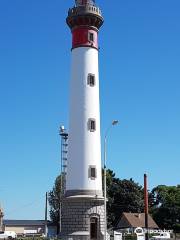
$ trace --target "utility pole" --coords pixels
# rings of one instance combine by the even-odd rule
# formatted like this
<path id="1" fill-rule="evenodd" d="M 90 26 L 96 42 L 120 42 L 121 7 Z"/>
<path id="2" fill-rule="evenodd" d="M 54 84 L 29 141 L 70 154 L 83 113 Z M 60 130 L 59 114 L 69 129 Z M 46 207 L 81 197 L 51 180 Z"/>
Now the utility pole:
<path id="1" fill-rule="evenodd" d="M 148 240 L 148 197 L 147 182 L 147 176 L 148 175 L 144 174 L 144 205 L 145 221 L 145 227 L 146 231 L 145 236 L 145 240 Z"/>
<path id="2" fill-rule="evenodd" d="M 48 231 L 47 224 L 47 210 L 48 196 L 48 192 L 46 192 L 45 206 L 45 231 L 44 232 L 46 238 L 47 236 Z"/>
<path id="3" fill-rule="evenodd" d="M 3 210 L 1 207 L 1 204 L 0 206 L 0 231 L 3 231 L 3 219 L 4 215 Z"/>

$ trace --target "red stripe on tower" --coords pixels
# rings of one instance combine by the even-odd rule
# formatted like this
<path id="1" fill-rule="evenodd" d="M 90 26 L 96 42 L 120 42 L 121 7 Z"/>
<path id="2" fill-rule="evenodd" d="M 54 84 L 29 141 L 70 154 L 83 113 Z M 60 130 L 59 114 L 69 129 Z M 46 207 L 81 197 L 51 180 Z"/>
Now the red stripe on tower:
<path id="1" fill-rule="evenodd" d="M 73 30 L 72 35 L 72 49 L 79 47 L 92 47 L 98 49 L 98 35 L 97 31 L 93 30 L 94 29 L 82 28 L 77 28 Z"/>

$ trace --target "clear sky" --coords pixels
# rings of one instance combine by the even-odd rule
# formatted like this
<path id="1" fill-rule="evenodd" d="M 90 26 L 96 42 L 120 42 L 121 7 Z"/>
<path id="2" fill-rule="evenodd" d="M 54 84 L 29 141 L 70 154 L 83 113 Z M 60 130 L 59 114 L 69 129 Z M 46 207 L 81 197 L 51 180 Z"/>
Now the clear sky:
<path id="1" fill-rule="evenodd" d="M 100 32 L 100 71 L 101 121 L 102 139 L 107 128 L 113 119 L 118 119 L 121 123 L 112 129 L 108 137 L 108 167 L 114 170 L 117 176 L 121 178 L 132 178 L 141 184 L 143 183 L 143 173 L 148 172 L 150 189 L 159 184 L 174 185 L 180 184 L 180 27 L 180 0 L 123 0 L 107 1 L 99 0 L 98 2 L 104 13 L 105 23 Z M 44 215 L 45 192 L 51 190 L 55 179 L 60 170 L 60 139 L 58 135 L 58 128 L 62 124 L 68 128 L 68 109 L 71 48 L 71 34 L 65 23 L 68 8 L 73 5 L 73 0 L 0 0 L 0 7 L 0 201 L 5 211 L 5 219 L 42 219 Z"/>

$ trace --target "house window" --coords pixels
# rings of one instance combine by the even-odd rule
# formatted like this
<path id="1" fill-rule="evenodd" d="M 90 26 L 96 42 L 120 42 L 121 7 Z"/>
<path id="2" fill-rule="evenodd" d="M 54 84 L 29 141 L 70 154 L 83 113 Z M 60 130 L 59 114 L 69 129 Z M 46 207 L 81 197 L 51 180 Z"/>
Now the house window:
<path id="1" fill-rule="evenodd" d="M 91 42 L 94 42 L 94 33 L 90 32 L 89 32 L 88 36 L 88 40 Z"/>
<path id="2" fill-rule="evenodd" d="M 95 86 L 95 75 L 93 74 L 88 74 L 88 85 L 92 86 L 91 87 Z"/>
<path id="3" fill-rule="evenodd" d="M 96 123 L 95 119 L 89 119 L 89 129 L 92 133 L 93 132 L 96 130 Z"/>
<path id="4" fill-rule="evenodd" d="M 89 179 L 90 177 L 92 181 L 93 180 L 97 177 L 97 173 L 96 166 L 89 166 Z"/>
<path id="5" fill-rule="evenodd" d="M 98 238 L 98 218 L 96 217 L 91 217 L 90 220 L 90 240 L 97 240 Z"/>

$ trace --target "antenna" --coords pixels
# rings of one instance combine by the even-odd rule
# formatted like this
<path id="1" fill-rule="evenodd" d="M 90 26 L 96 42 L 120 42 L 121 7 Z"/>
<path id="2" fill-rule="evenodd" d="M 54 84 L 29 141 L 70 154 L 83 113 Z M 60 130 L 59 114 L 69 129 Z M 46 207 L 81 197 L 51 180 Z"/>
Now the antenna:
<path id="1" fill-rule="evenodd" d="M 59 229 L 61 233 L 62 212 L 62 200 L 65 194 L 66 188 L 66 181 L 67 167 L 67 163 L 68 145 L 68 133 L 67 133 L 65 128 L 62 124 L 62 126 L 60 126 L 59 134 L 61 137 L 61 179 L 60 196 L 60 208 L 59 217 L 60 215 L 59 224 Z"/>

